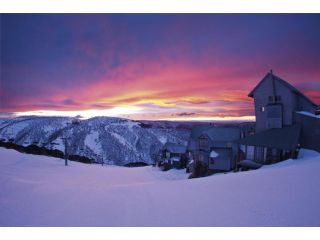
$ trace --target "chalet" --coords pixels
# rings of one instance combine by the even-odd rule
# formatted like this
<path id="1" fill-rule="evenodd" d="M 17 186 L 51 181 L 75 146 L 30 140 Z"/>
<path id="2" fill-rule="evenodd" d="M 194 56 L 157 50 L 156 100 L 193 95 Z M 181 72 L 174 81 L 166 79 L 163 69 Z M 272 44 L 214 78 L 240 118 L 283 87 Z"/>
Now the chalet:
<path id="1" fill-rule="evenodd" d="M 163 147 L 160 152 L 158 165 L 164 169 L 162 170 L 166 170 L 172 168 L 182 168 L 186 167 L 186 159 L 185 155 L 186 151 L 186 146 L 179 144 L 170 142 L 166 142 L 166 143 Z"/>
<path id="2" fill-rule="evenodd" d="M 240 138 L 240 129 L 236 127 L 215 127 L 211 125 L 202 125 L 200 126 L 195 126 L 192 130 L 190 139 L 188 143 L 187 150 L 187 154 L 189 158 L 192 163 L 199 163 L 207 169 L 216 172 L 230 171 L 234 168 L 236 156 L 237 156 L 237 144 L 233 143 Z"/>
<path id="3" fill-rule="evenodd" d="M 248 96 L 254 99 L 256 122 L 256 133 L 269 129 L 280 128 L 284 126 L 290 126 L 294 124 L 294 112 L 305 111 L 314 114 L 316 113 L 318 106 L 298 90 L 287 82 L 276 76 L 271 72 L 264 77 L 254 89 L 250 92 Z"/>
<path id="4" fill-rule="evenodd" d="M 198 150 L 199 144 L 199 138 L 203 132 L 204 132 L 210 129 L 215 126 L 209 124 L 207 125 L 196 125 L 192 127 L 190 137 L 188 141 L 187 148 L 187 155 L 190 160 L 194 160 L 194 156 Z"/>
<path id="5" fill-rule="evenodd" d="M 254 99 L 256 121 L 255 128 L 255 134 L 242 138 L 237 141 L 239 149 L 238 156 L 238 161 L 247 160 L 251 160 L 258 163 L 264 164 L 297 157 L 297 150 L 301 147 L 308 148 L 320 151 L 320 117 L 316 116 L 318 106 L 307 97 L 294 87 L 282 79 L 274 75 L 271 70 L 248 95 Z"/>

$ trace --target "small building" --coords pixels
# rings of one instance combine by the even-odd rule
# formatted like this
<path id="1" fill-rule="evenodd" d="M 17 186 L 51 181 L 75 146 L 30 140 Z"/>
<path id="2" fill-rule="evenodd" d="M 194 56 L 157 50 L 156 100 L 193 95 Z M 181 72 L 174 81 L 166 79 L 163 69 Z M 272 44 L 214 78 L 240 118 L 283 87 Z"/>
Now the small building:
<path id="1" fill-rule="evenodd" d="M 166 142 L 160 152 L 160 157 L 158 165 L 160 166 L 164 166 L 165 169 L 174 168 L 185 168 L 186 166 L 186 146 L 179 144 L 170 142 Z"/>
<path id="2" fill-rule="evenodd" d="M 234 167 L 237 154 L 237 145 L 234 141 L 238 140 L 240 137 L 240 129 L 236 127 L 216 127 L 206 125 L 208 126 L 195 126 L 192 130 L 191 137 L 188 144 L 187 151 L 188 156 L 190 160 L 194 162 L 195 164 L 200 163 L 208 169 L 217 172 L 231 171 Z"/>
<path id="3" fill-rule="evenodd" d="M 203 132 L 204 132 L 214 127 L 214 125 L 208 124 L 204 125 L 196 125 L 192 127 L 190 137 L 188 141 L 187 148 L 187 155 L 190 160 L 193 160 L 194 158 L 195 153 L 198 151 L 199 143 L 199 138 Z"/>

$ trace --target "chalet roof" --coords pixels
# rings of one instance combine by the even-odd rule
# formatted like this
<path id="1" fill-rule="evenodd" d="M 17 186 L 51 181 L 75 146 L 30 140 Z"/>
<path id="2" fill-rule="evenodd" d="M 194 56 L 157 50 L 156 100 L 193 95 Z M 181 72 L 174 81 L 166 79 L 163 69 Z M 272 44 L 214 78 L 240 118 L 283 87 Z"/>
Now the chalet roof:
<path id="1" fill-rule="evenodd" d="M 269 129 L 267 130 L 245 138 L 238 140 L 237 143 L 245 145 L 258 146 L 289 150 L 295 150 L 299 142 L 300 130 L 300 125 L 293 125 L 277 129 Z"/>
<path id="2" fill-rule="evenodd" d="M 209 129 L 214 127 L 213 125 L 207 124 L 205 125 L 197 125 L 193 126 L 191 130 L 191 134 L 190 137 L 192 138 L 196 138 L 200 137 L 203 132 L 209 130 Z"/>
<path id="3" fill-rule="evenodd" d="M 166 143 L 163 147 L 163 149 L 165 149 L 172 153 L 175 153 L 182 154 L 186 152 L 186 146 L 179 144 L 170 142 L 166 142 Z"/>
<path id="4" fill-rule="evenodd" d="M 300 96 L 306 100 L 311 104 L 315 106 L 319 106 L 316 104 L 307 97 L 297 89 L 293 86 L 284 80 L 277 76 L 272 73 L 267 73 L 266 75 L 256 86 L 248 95 L 249 97 L 253 97 L 254 95 L 255 90 L 265 81 L 270 77 L 273 76 L 275 80 L 282 84 L 286 87 L 290 89 L 293 92 Z"/>
<path id="5" fill-rule="evenodd" d="M 214 127 L 202 133 L 207 135 L 213 142 L 228 142 L 232 141 L 237 140 L 240 138 L 240 130 L 239 128 L 229 127 Z"/>

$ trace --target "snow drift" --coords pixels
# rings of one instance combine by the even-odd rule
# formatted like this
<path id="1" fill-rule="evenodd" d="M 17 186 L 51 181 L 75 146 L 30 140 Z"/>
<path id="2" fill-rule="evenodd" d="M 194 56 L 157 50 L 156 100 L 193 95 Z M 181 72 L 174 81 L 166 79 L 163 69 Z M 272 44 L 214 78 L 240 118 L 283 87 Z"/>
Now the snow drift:
<path id="1" fill-rule="evenodd" d="M 188 175 L 182 170 L 170 170 L 164 173 L 154 167 L 126 168 L 113 166 L 88 165 L 71 161 L 69 166 L 65 168 L 63 160 L 44 156 L 27 155 L 0 147 L 0 226 L 320 226 L 320 154 L 312 151 L 302 150 L 297 160 L 288 160 L 274 165 L 264 166 L 258 170 L 238 173 L 219 174 L 204 178 L 188 180 Z"/>

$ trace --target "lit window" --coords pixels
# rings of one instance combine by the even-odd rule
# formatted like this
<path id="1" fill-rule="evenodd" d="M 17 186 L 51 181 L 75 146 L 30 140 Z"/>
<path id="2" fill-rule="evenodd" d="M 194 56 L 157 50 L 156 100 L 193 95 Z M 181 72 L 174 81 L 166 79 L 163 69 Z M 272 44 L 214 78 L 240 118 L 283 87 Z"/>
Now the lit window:
<path id="1" fill-rule="evenodd" d="M 265 111 L 265 107 L 261 107 L 261 111 L 264 112 Z"/>

